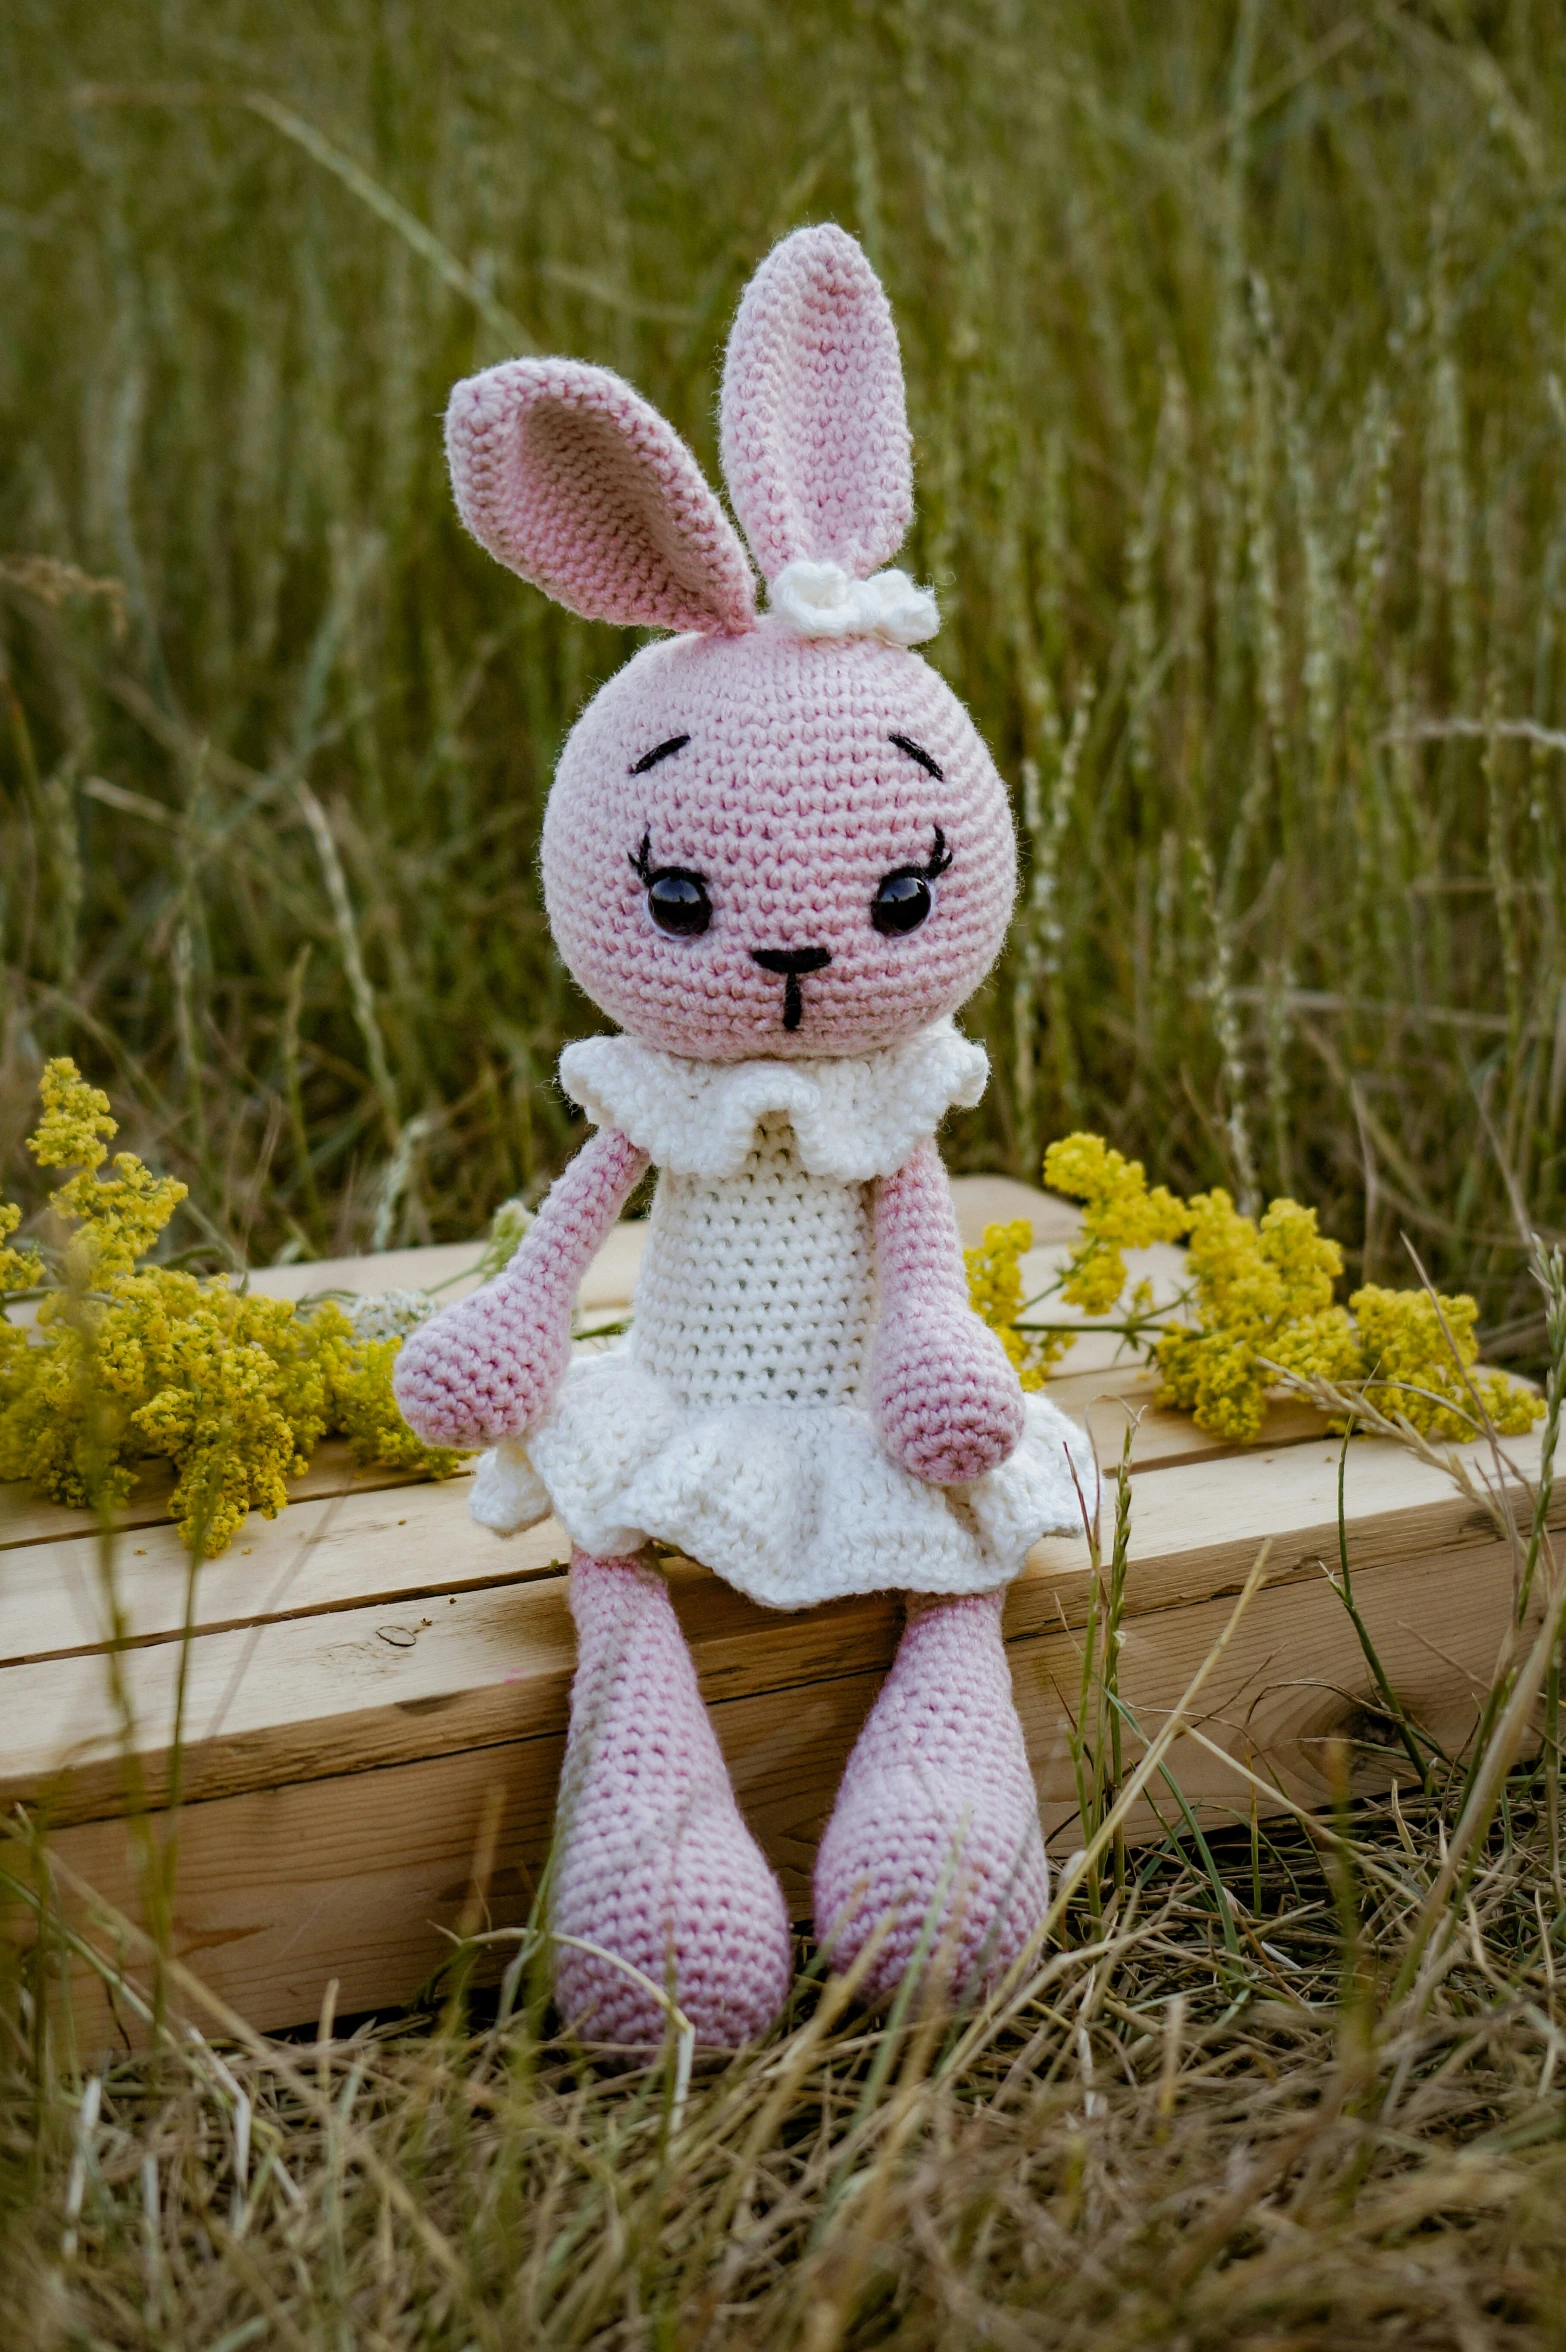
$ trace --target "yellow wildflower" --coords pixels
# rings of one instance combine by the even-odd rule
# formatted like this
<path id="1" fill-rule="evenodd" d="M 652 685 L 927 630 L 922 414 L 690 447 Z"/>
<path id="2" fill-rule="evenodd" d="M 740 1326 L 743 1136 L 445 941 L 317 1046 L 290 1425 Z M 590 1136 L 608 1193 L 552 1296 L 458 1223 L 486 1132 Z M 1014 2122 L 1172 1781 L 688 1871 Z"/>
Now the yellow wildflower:
<path id="1" fill-rule="evenodd" d="M 1145 1280 L 1128 1288 L 1123 1251 L 1189 1235 L 1188 1290 L 1179 1321 L 1171 1313 L 1150 1343 L 1134 1327 L 1124 1336 L 1155 1357 L 1163 1379 L 1158 1402 L 1191 1412 L 1200 1428 L 1233 1441 L 1250 1442 L 1262 1432 L 1269 1390 L 1281 1372 L 1362 1392 L 1368 1403 L 1430 1435 L 1458 1439 L 1474 1435 L 1475 1404 L 1504 1435 L 1530 1428 L 1544 1410 L 1537 1396 L 1499 1373 L 1475 1371 L 1477 1307 L 1471 1297 L 1444 1299 L 1365 1287 L 1343 1308 L 1333 1297 L 1344 1267 L 1339 1244 L 1318 1232 L 1315 1212 L 1287 1198 L 1273 1201 L 1259 1222 L 1241 1214 L 1221 1187 L 1186 1201 L 1147 1182 L 1143 1168 L 1089 1134 L 1075 1134 L 1051 1146 L 1043 1163 L 1046 1184 L 1085 1203 L 1081 1238 L 1069 1257 L 1059 1288 L 1065 1299 L 1101 1320 L 1115 1311 L 1132 1327 L 1153 1315 L 1153 1293 Z M 1017 1330 L 1022 1295 L 1017 1259 L 1032 1237 L 1023 1226 L 989 1228 L 983 1249 L 967 1253 L 970 1291 L 976 1311 L 997 1331 L 1027 1385 L 1036 1386 L 1070 1341 Z"/>
<path id="2" fill-rule="evenodd" d="M 97 1175 L 107 1155 L 107 1143 L 118 1132 L 106 1094 L 84 1082 L 73 1061 L 63 1056 L 46 1064 L 40 1088 L 45 1114 L 27 1146 L 42 1166 L 58 1170 L 74 1168 L 79 1172 L 52 1195 L 51 1207 L 78 1226 L 67 1252 L 67 1271 L 80 1283 L 97 1283 L 116 1274 L 126 1274 L 162 1232 L 188 1188 L 173 1178 L 155 1179 L 134 1154 L 116 1154 L 113 1177 Z"/>
<path id="3" fill-rule="evenodd" d="M 351 1341 L 335 1354 L 333 1371 L 332 1408 L 333 1426 L 348 1438 L 354 1461 L 438 1476 L 448 1475 L 461 1463 L 461 1454 L 423 1445 L 402 1418 L 391 1387 L 392 1368 L 402 1341 L 397 1336 L 355 1343 Z"/>
<path id="4" fill-rule="evenodd" d="M 1367 1402 L 1389 1416 L 1400 1416 L 1424 1435 L 1458 1441 L 1473 1438 L 1479 1411 L 1486 1415 L 1502 1435 L 1519 1435 L 1533 1426 L 1545 1409 L 1541 1398 L 1496 1372 L 1470 1372 L 1478 1357 L 1476 1301 L 1465 1295 L 1451 1297 L 1422 1291 L 1399 1292 L 1369 1285 L 1356 1292 L 1349 1303 L 1356 1319 Z"/>
<path id="5" fill-rule="evenodd" d="M 446 1476 L 462 1457 L 421 1445 L 401 1421 L 389 1385 L 399 1338 L 359 1340 L 347 1316 L 330 1302 L 302 1312 L 290 1302 L 238 1293 L 225 1276 L 202 1280 L 175 1268 L 136 1265 L 185 1196 L 182 1184 L 152 1175 L 134 1155 L 118 1154 L 108 1176 L 100 1174 L 116 1127 L 106 1097 L 64 1059 L 48 1064 L 42 1082 L 44 1114 L 29 1146 L 43 1167 L 77 1171 L 51 1195 L 51 1209 L 73 1228 L 64 1252 L 65 1278 L 40 1301 L 35 1344 L 22 1329 L 0 1321 L 0 1478 L 29 1478 L 39 1492 L 74 1507 L 113 1508 L 128 1496 L 144 1459 L 164 1455 L 176 1470 L 171 1510 L 184 1540 L 210 1557 L 224 1550 L 250 1511 L 275 1517 L 322 1436 L 336 1429 L 347 1435 L 356 1460 Z M 0 1204 L 0 1291 L 32 1286 L 43 1272 L 37 1257 L 3 1246 L 20 1218 L 16 1208 Z"/>
<path id="6" fill-rule="evenodd" d="M 1317 1373 L 1335 1380 L 1352 1377 L 1358 1362 L 1352 1327 L 1344 1309 L 1333 1304 L 1333 1283 L 1343 1268 L 1340 1246 L 1317 1232 L 1315 1211 L 1285 1198 L 1273 1202 L 1259 1224 L 1237 1212 L 1227 1191 L 1219 1188 L 1193 1199 L 1189 1264 L 1195 1290 L 1196 1322 L 1161 1336 L 1155 1351 L 1164 1382 L 1158 1400 L 1193 1412 L 1197 1425 L 1217 1435 L 1248 1442 L 1260 1433 L 1271 1374 L 1260 1360 L 1267 1357 L 1300 1374 Z"/>
<path id="7" fill-rule="evenodd" d="M 1064 1299 L 1091 1315 L 1105 1317 L 1119 1301 L 1128 1279 L 1122 1251 L 1180 1238 L 1190 1228 L 1190 1210 L 1163 1186 L 1148 1188 L 1142 1162 L 1127 1159 L 1094 1134 L 1076 1133 L 1049 1146 L 1043 1167 L 1046 1185 L 1084 1204 L 1081 1238 L 1073 1250 L 1061 1288 Z"/>
<path id="8" fill-rule="evenodd" d="M 83 1080 L 73 1060 L 62 1056 L 47 1063 L 39 1085 L 43 1114 L 26 1146 L 42 1166 L 54 1169 L 76 1167 L 95 1172 L 107 1155 L 107 1144 L 118 1131 L 107 1094 Z"/>
<path id="9" fill-rule="evenodd" d="M 42 1279 L 42 1266 L 36 1251 L 10 1246 L 9 1238 L 21 1221 L 21 1209 L 14 1204 L 0 1203 L 0 1295 L 37 1286 Z"/>
<path id="10" fill-rule="evenodd" d="M 964 1251 L 971 1306 L 989 1328 L 996 1332 L 1026 1391 L 1038 1389 L 1071 1342 L 1066 1335 L 1021 1332 L 1015 1325 L 1023 1306 L 1020 1260 L 1032 1248 L 1032 1227 L 1025 1219 L 1005 1224 L 987 1225 L 980 1248 Z"/>

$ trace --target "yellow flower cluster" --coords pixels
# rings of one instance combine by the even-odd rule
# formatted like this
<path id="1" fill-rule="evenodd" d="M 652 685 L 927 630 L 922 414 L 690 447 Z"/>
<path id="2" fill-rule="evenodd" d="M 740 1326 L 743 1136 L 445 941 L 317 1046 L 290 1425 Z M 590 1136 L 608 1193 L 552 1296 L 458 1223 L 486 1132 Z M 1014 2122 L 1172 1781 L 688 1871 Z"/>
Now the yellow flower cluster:
<path id="1" fill-rule="evenodd" d="M 1495 1371 L 1471 1371 L 1478 1357 L 1476 1302 L 1468 1295 L 1434 1297 L 1426 1291 L 1399 1292 L 1372 1286 L 1357 1291 L 1349 1302 L 1356 1321 L 1367 1403 L 1386 1414 L 1400 1416 L 1425 1435 L 1459 1441 L 1473 1436 L 1476 1411 L 1482 1411 L 1502 1435 L 1522 1434 L 1544 1415 L 1544 1400 Z"/>
<path id="2" fill-rule="evenodd" d="M 1191 1226 L 1191 1210 L 1163 1187 L 1148 1188 L 1142 1163 L 1128 1160 L 1096 1135 L 1078 1132 L 1048 1147 L 1044 1164 L 1044 1181 L 1053 1189 L 1084 1203 L 1081 1239 L 1073 1251 L 1062 1285 L 1062 1297 L 1088 1314 L 1106 1316 L 1120 1300 L 1127 1281 L 1122 1251 L 1180 1239 Z"/>
<path id="3" fill-rule="evenodd" d="M 1164 1382 L 1158 1401 L 1191 1411 L 1199 1426 L 1221 1436 L 1248 1442 L 1261 1432 L 1267 1390 L 1275 1378 L 1262 1361 L 1267 1358 L 1304 1377 L 1317 1374 L 1335 1382 L 1355 1380 L 1360 1366 L 1354 1331 L 1345 1310 L 1333 1303 L 1333 1286 L 1343 1267 L 1340 1247 L 1317 1231 L 1315 1211 L 1285 1198 L 1272 1203 L 1259 1224 L 1237 1212 L 1228 1193 L 1220 1188 L 1192 1199 L 1189 1258 L 1196 1308 L 1195 1325 L 1170 1329 L 1158 1339 L 1155 1351 Z"/>
<path id="4" fill-rule="evenodd" d="M 1383 1415 L 1400 1417 L 1427 1436 L 1464 1440 L 1475 1435 L 1475 1403 L 1502 1434 L 1519 1434 L 1534 1425 L 1545 1409 L 1536 1394 L 1496 1372 L 1475 1372 L 1477 1305 L 1469 1296 L 1450 1298 L 1366 1286 L 1341 1307 L 1333 1298 L 1343 1264 L 1340 1246 L 1317 1231 L 1316 1212 L 1286 1198 L 1274 1201 L 1259 1222 L 1241 1214 L 1221 1187 L 1186 1201 L 1146 1182 L 1144 1170 L 1091 1134 L 1075 1134 L 1051 1146 L 1043 1163 L 1046 1184 L 1084 1202 L 1083 1231 L 1058 1281 L 1059 1295 L 1091 1316 L 1106 1318 L 1123 1309 L 1122 1335 L 1153 1354 L 1163 1379 L 1158 1402 L 1192 1412 L 1198 1427 L 1246 1443 L 1259 1435 L 1277 1369 L 1355 1392 Z M 988 1228 L 982 1250 L 968 1253 L 970 1295 L 976 1311 L 998 1334 L 1028 1386 L 1037 1386 L 1070 1337 L 1019 1328 L 1023 1310 L 1018 1260 L 1032 1239 L 1029 1227 Z M 1127 1295 L 1124 1250 L 1189 1236 L 1188 1288 L 1181 1320 L 1160 1316 L 1144 1334 L 1151 1306 L 1144 1284 Z"/>
<path id="5" fill-rule="evenodd" d="M 1016 1326 L 1023 1304 L 1020 1258 L 1032 1248 L 1032 1227 L 1026 1220 L 986 1226 L 980 1248 L 964 1251 L 970 1301 L 975 1312 L 998 1335 L 1025 1391 L 1041 1388 L 1048 1372 L 1070 1343 L 1064 1336 L 1028 1334 Z"/>
<path id="6" fill-rule="evenodd" d="M 74 1063 L 64 1058 L 47 1063 L 39 1086 L 44 1115 L 27 1146 L 42 1166 L 57 1170 L 74 1168 L 78 1171 L 50 1197 L 52 1210 L 75 1226 L 66 1254 L 67 1271 L 76 1281 L 97 1282 L 127 1273 L 161 1233 L 188 1189 L 174 1178 L 155 1179 L 138 1158 L 125 1152 L 114 1156 L 112 1177 L 99 1175 L 117 1127 L 106 1094 L 82 1081 Z"/>
<path id="7" fill-rule="evenodd" d="M 43 1117 L 29 1145 L 43 1167 L 75 1171 L 51 1196 L 51 1210 L 68 1226 L 60 1279 L 41 1298 L 33 1337 L 6 1321 L 0 1351 L 0 1479 L 28 1478 L 44 1496 L 76 1507 L 111 1508 L 126 1498 L 146 1457 L 167 1456 L 178 1474 L 171 1509 L 185 1541 L 208 1557 L 223 1552 L 251 1509 L 275 1517 L 320 1439 L 334 1430 L 348 1436 L 355 1459 L 447 1476 L 461 1457 L 421 1446 L 402 1422 L 389 1387 L 397 1340 L 359 1341 L 341 1308 L 326 1302 L 304 1313 L 290 1302 L 238 1294 L 224 1277 L 202 1280 L 174 1268 L 135 1266 L 164 1228 L 186 1189 L 122 1152 L 100 1176 L 116 1126 L 105 1095 L 83 1082 L 72 1061 L 49 1063 L 42 1080 Z M 44 1274 L 39 1259 L 0 1247 L 0 1291 L 38 1287 Z M 0 1206 L 0 1244 L 15 1229 L 20 1212 Z"/>

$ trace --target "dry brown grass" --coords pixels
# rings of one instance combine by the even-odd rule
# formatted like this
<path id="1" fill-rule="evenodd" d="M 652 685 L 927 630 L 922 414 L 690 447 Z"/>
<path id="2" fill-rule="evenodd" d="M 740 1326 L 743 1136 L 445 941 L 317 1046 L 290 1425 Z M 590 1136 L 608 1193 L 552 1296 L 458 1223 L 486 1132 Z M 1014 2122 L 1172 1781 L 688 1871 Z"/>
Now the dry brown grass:
<path id="1" fill-rule="evenodd" d="M 1096 1924 L 1079 1906 L 1050 1956 L 997 2014 L 956 2023 L 866 2022 L 805 1977 L 786 2027 L 760 2052 L 677 2093 L 674 2055 L 644 2076 L 601 2070 L 548 2039 L 540 2006 L 482 2023 L 455 2000 L 431 2017 L 364 2024 L 327 2042 L 226 2042 L 199 2000 L 176 1984 L 162 2052 L 32 2069 L 15 2010 L 6 2063 L 4 2290 L 18 2345 L 401 2346 L 829 2347 L 1448 2346 L 1557 2345 L 1566 2308 L 1560 2065 L 1566 2012 L 1558 1982 L 1566 1901 L 1533 1785 L 1516 1785 L 1480 1869 L 1411 1991 L 1388 1998 L 1442 1843 L 1439 1815 L 1404 1802 L 1355 1812 L 1333 1863 L 1298 1829 L 1214 1849 L 1224 1889 L 1176 1847 L 1135 1857 L 1131 1885 Z"/>

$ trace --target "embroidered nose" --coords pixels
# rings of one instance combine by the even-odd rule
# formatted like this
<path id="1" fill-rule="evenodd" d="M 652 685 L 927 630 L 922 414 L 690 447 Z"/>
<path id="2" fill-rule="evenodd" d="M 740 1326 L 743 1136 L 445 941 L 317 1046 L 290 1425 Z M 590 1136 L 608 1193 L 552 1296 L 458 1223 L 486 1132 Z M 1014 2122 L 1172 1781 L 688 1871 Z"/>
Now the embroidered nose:
<path id="1" fill-rule="evenodd" d="M 799 1027 L 802 1016 L 802 996 L 799 978 L 824 969 L 832 960 L 831 951 L 820 946 L 786 950 L 750 950 L 753 959 L 763 970 L 785 977 L 783 1024 L 785 1030 L 792 1031 Z"/>

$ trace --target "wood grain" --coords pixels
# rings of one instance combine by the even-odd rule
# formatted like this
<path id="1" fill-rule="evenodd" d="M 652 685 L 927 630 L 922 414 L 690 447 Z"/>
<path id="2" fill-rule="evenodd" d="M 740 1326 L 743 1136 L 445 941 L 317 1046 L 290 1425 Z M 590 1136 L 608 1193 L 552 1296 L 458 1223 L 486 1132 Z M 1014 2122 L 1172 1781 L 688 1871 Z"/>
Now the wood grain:
<path id="1" fill-rule="evenodd" d="M 191 1589 L 188 1555 L 168 1519 L 126 1528 L 108 1554 L 98 1531 L 80 1532 L 72 1515 L 54 1541 L 18 1544 L 8 1553 L 0 1580 L 0 1667 L 131 1643 L 178 1639 L 186 1628 L 207 1632 L 533 1577 L 569 1562 L 569 1539 L 554 1518 L 507 1540 L 473 1523 L 466 1510 L 466 1478 L 440 1485 L 358 1482 L 343 1462 L 313 1464 L 312 1487 L 274 1521 L 252 1520 L 226 1554 L 202 1566 Z M 1226 1457 L 1179 1416 L 1150 1408 L 1153 1377 L 1135 1370 L 1056 1384 L 1066 1408 L 1089 1422 L 1106 1466 L 1117 1460 L 1128 1410 L 1142 1415 L 1135 1432 L 1132 1466 L 1142 1472 Z M 1269 1427 L 1277 1445 L 1321 1436 L 1319 1416 L 1279 1406 Z"/>
<path id="2" fill-rule="evenodd" d="M 0 1574 L 0 1666 L 103 1650 L 118 1633 L 128 1644 L 178 1640 L 188 1619 L 193 1632 L 210 1633 L 366 1606 L 410 1604 L 432 1594 L 509 1583 L 556 1571 L 569 1561 L 569 1542 L 555 1519 L 506 1540 L 472 1522 L 467 1506 L 468 1482 L 464 1479 L 296 1502 L 272 1522 L 255 1521 L 226 1555 L 201 1565 L 191 1586 L 189 1556 L 169 1524 L 133 1531 L 116 1544 L 108 1561 L 98 1537 L 77 1536 L 13 1553 Z"/>

